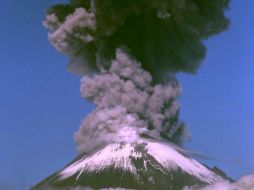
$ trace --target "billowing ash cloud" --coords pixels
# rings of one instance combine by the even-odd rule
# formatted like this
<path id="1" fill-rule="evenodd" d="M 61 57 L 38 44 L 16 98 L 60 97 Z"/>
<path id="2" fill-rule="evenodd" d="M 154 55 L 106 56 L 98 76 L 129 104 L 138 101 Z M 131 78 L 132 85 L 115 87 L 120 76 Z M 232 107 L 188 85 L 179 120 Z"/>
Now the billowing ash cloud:
<path id="1" fill-rule="evenodd" d="M 212 184 L 205 187 L 200 188 L 196 187 L 186 187 L 182 190 L 253 190 L 254 188 L 254 174 L 250 174 L 250 175 L 245 176 L 241 178 L 237 181 L 235 182 L 223 181 Z"/>
<path id="2" fill-rule="evenodd" d="M 228 5 L 228 0 L 137 0 L 133 1 L 125 0 L 71 0 L 69 4 L 61 4 L 53 6 L 48 10 L 44 24 L 49 30 L 49 39 L 55 48 L 70 57 L 69 69 L 82 76 L 81 85 L 81 93 L 83 97 L 94 102 L 97 107 L 82 123 L 80 129 L 75 135 L 77 146 L 79 152 L 89 152 L 106 143 L 125 141 L 130 142 L 137 141 L 140 135 L 144 133 L 156 138 L 162 138 L 177 143 L 181 143 L 189 137 L 188 133 L 182 121 L 179 120 L 179 104 L 177 99 L 181 91 L 180 86 L 175 77 L 177 72 L 196 72 L 203 58 L 204 58 L 206 49 L 201 41 L 224 30 L 228 27 L 229 21 L 223 14 Z"/>
<path id="3" fill-rule="evenodd" d="M 140 134 L 145 133 L 157 138 L 163 137 L 174 142 L 179 142 L 189 136 L 183 123 L 178 120 L 179 106 L 177 99 L 180 93 L 180 88 L 178 84 L 172 82 L 167 85 L 152 85 L 152 78 L 150 74 L 142 69 L 139 63 L 130 57 L 121 49 L 116 49 L 116 57 L 113 61 L 108 71 L 101 72 L 101 74 L 90 77 L 84 76 L 81 81 L 81 93 L 83 97 L 94 102 L 97 106 L 95 110 L 85 119 L 81 126 L 80 130 L 76 135 L 76 141 L 80 152 L 92 150 L 97 146 L 112 142 L 120 142 L 122 141 L 133 142 L 137 141 Z"/>

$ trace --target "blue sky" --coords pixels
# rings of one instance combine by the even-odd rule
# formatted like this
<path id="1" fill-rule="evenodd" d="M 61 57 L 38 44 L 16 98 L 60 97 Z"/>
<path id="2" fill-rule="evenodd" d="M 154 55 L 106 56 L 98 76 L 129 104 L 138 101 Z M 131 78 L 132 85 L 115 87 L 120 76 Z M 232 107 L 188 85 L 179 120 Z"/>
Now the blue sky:
<path id="1" fill-rule="evenodd" d="M 72 160 L 76 156 L 73 134 L 77 130 L 81 120 L 92 110 L 93 105 L 83 100 L 79 93 L 79 78 L 67 72 L 66 67 L 68 59 L 52 48 L 47 39 L 47 32 L 42 26 L 42 22 L 46 8 L 53 4 L 61 2 L 68 2 L 63 0 L 23 1 L 10 0 L 2 2 L 0 14 L 1 25 L 0 30 L 0 159 L 0 186 L 13 186 L 13 189 L 25 189 L 59 169 Z M 214 157 L 220 161 L 203 161 L 209 164 L 218 166 L 228 173 L 232 178 L 237 178 L 247 173 L 254 172 L 254 163 L 253 159 L 254 151 L 254 90 L 253 86 L 254 80 L 254 35 L 254 1 L 250 0 L 240 1 L 232 0 L 231 7 L 227 14 L 231 19 L 232 24 L 229 30 L 206 41 L 208 53 L 200 70 L 196 75 L 190 75 L 182 74 L 178 76 L 183 88 L 183 94 L 181 98 L 181 118 L 186 122 L 192 135 L 192 141 L 185 146 L 192 150 L 208 156 Z"/>

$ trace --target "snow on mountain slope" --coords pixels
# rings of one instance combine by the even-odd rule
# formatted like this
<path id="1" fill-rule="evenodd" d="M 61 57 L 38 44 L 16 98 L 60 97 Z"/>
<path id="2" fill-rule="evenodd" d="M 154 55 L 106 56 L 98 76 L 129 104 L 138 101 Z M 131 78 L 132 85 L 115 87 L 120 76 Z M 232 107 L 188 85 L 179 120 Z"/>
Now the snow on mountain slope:
<path id="1" fill-rule="evenodd" d="M 129 157 L 136 158 L 142 158 L 142 152 L 134 150 L 137 147 L 132 144 L 110 144 L 103 149 L 89 156 L 75 162 L 60 172 L 61 179 L 65 179 L 78 173 L 77 180 L 81 174 L 85 171 L 92 172 L 97 172 L 112 166 L 119 169 L 133 173 L 134 175 L 138 175 L 137 169 Z M 184 156 L 170 146 L 164 144 L 153 142 L 143 142 L 139 145 L 142 145 L 146 148 L 147 154 L 153 157 L 157 161 L 159 165 L 154 167 L 160 168 L 161 167 L 169 171 L 174 170 L 180 169 L 184 172 L 196 177 L 200 180 L 206 183 L 212 183 L 221 180 L 221 177 L 214 173 L 204 166 L 193 159 Z M 145 170 L 146 168 L 146 162 L 144 162 Z"/>
<path id="2" fill-rule="evenodd" d="M 75 188 L 81 188 L 90 187 L 94 189 L 113 188 L 138 189 L 156 189 L 179 190 L 186 186 L 201 185 L 211 184 L 217 182 L 222 181 L 224 178 L 193 159 L 188 157 L 183 154 L 173 146 L 159 142 L 144 140 L 139 140 L 138 142 L 132 143 L 116 143 L 110 144 L 88 155 L 82 155 L 64 168 L 46 179 L 31 189 L 34 190 L 50 189 L 63 190 Z"/>

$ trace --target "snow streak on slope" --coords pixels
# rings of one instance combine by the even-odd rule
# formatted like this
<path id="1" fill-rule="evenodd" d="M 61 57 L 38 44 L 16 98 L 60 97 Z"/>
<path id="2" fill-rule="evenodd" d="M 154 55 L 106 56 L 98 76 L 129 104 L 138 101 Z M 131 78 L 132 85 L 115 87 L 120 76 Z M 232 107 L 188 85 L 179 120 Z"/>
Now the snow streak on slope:
<path id="1" fill-rule="evenodd" d="M 158 162 L 166 168 L 167 168 L 171 170 L 175 170 L 178 168 L 187 173 L 196 177 L 202 181 L 208 183 L 212 183 L 216 181 L 220 181 L 221 179 L 219 176 L 209 170 L 204 166 L 195 160 L 191 158 L 186 157 L 181 154 L 174 149 L 167 145 L 153 142 L 152 143 L 148 143 L 147 148 L 148 146 L 148 154 L 149 154 L 155 158 Z"/>
<path id="2" fill-rule="evenodd" d="M 157 162 L 156 166 L 160 171 L 162 167 L 163 168 L 170 172 L 171 171 L 175 171 L 180 169 L 183 172 L 193 176 L 197 178 L 201 181 L 205 183 L 211 183 L 222 180 L 222 178 L 216 174 L 211 171 L 207 168 L 193 159 L 186 157 L 181 154 L 171 146 L 155 142 L 141 141 L 137 143 L 125 143 L 111 144 L 91 155 L 83 158 L 73 163 L 66 168 L 60 172 L 61 179 L 65 179 L 78 173 L 76 180 L 78 180 L 79 176 L 84 172 L 99 172 L 109 167 L 113 167 L 116 169 L 121 169 L 132 173 L 137 176 L 137 170 L 130 158 L 139 158 L 144 157 L 144 153 L 145 154 L 154 158 Z M 145 152 L 137 151 L 136 149 L 137 145 L 143 145 Z M 143 164 L 146 166 L 146 163 Z"/>
<path id="3" fill-rule="evenodd" d="M 67 178 L 77 173 L 78 172 L 80 172 L 80 174 L 85 170 L 91 172 L 97 172 L 113 165 L 116 168 L 120 168 L 126 171 L 133 172 L 131 173 L 136 173 L 136 170 L 134 166 L 133 166 L 128 158 L 131 156 L 136 158 L 140 158 L 141 154 L 137 152 L 135 152 L 134 148 L 135 147 L 130 144 L 110 144 L 103 149 L 91 155 L 92 156 L 85 157 L 80 160 L 79 160 L 68 167 L 60 173 L 61 174 L 63 179 Z"/>

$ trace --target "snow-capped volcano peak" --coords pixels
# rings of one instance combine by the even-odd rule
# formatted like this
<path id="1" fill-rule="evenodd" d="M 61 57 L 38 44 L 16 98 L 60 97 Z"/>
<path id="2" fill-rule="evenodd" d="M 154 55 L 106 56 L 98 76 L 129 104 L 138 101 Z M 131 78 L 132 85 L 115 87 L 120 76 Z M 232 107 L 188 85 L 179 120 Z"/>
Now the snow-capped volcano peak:
<path id="1" fill-rule="evenodd" d="M 66 167 L 45 180 L 37 186 L 40 187 L 43 183 L 59 189 L 66 186 L 71 187 L 82 186 L 95 188 L 118 187 L 133 189 L 180 189 L 187 185 L 208 184 L 223 180 L 223 178 L 195 160 L 185 156 L 181 153 L 173 146 L 159 142 L 153 141 L 140 140 L 140 141 L 133 143 L 115 143 L 107 145 L 95 152 L 88 155 L 81 156 Z"/>
<path id="2" fill-rule="evenodd" d="M 85 172 L 99 172 L 109 167 L 113 167 L 115 169 L 119 169 L 130 172 L 138 177 L 139 173 L 137 168 L 132 160 L 144 159 L 144 169 L 148 170 L 147 166 L 148 162 L 154 167 L 162 171 L 162 172 L 173 171 L 180 169 L 181 171 L 189 174 L 196 177 L 201 181 L 207 183 L 212 183 L 216 181 L 221 180 L 221 177 L 214 173 L 204 166 L 195 160 L 184 156 L 172 147 L 168 145 L 163 144 L 154 142 L 146 142 L 142 141 L 138 143 L 116 143 L 107 145 L 106 147 L 98 151 L 91 155 L 83 157 L 70 165 L 59 173 L 61 179 L 65 179 L 78 173 L 76 180 Z M 152 161 L 147 158 L 151 157 L 155 159 L 152 164 Z"/>

